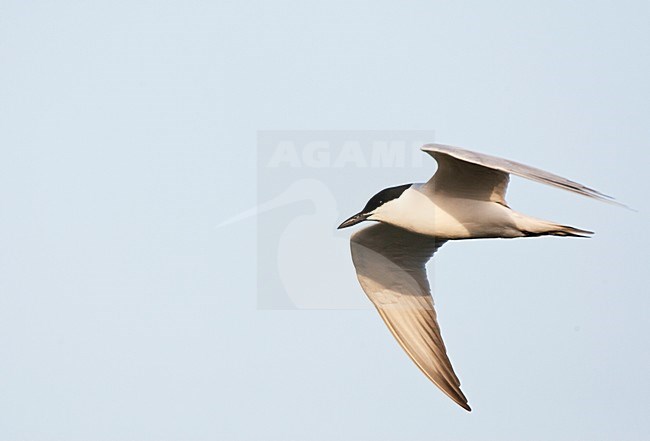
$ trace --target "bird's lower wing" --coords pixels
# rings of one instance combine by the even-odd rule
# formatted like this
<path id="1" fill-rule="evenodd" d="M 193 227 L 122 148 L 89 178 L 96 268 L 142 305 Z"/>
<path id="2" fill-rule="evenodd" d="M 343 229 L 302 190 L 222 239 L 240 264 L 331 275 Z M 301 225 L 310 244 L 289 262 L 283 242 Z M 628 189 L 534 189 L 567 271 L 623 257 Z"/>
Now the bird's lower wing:
<path id="1" fill-rule="evenodd" d="M 356 232 L 351 238 L 351 252 L 358 278 L 363 289 L 396 339 L 409 356 L 429 379 L 454 401 L 467 410 L 471 410 L 464 395 L 460 389 L 460 383 L 449 360 L 437 321 L 426 273 L 425 264 L 435 252 L 444 242 L 430 237 L 412 233 L 386 224 L 377 224 Z"/>

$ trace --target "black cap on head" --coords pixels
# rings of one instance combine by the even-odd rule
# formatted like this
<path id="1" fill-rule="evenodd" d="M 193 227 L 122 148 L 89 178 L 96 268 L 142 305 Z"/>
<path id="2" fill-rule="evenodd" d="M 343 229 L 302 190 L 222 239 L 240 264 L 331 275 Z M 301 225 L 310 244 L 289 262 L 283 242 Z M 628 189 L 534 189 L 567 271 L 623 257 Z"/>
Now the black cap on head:
<path id="1" fill-rule="evenodd" d="M 380 206 L 389 201 L 397 198 L 401 196 L 404 191 L 409 188 L 413 184 L 406 184 L 398 186 L 387 188 L 379 192 L 370 199 L 362 211 L 362 213 L 370 213 Z"/>
<path id="2" fill-rule="evenodd" d="M 386 202 L 399 198 L 405 190 L 406 190 L 413 184 L 406 184 L 398 186 L 387 188 L 374 195 L 368 202 L 361 212 L 354 215 L 342 223 L 338 228 L 339 229 L 351 226 L 361 222 L 369 217 L 371 213 Z"/>

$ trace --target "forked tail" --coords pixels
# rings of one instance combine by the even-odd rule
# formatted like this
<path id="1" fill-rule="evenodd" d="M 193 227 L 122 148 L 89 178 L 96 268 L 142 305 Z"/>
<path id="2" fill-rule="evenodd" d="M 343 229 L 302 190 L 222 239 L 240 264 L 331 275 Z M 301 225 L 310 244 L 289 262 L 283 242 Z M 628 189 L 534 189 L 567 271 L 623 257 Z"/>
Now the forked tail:
<path id="1" fill-rule="evenodd" d="M 550 235 L 555 236 L 582 237 L 589 237 L 594 234 L 594 232 L 552 222 L 527 216 L 516 212 L 512 212 L 513 219 L 520 233 L 527 237 L 546 236 Z"/>
<path id="2" fill-rule="evenodd" d="M 589 238 L 595 233 L 592 231 L 580 229 L 574 227 L 563 225 L 559 225 L 560 228 L 549 233 L 551 235 L 560 236 L 583 237 Z"/>
<path id="3" fill-rule="evenodd" d="M 564 225 L 554 224 L 548 224 L 548 229 L 533 232 L 529 231 L 523 231 L 524 235 L 528 237 L 542 236 L 549 235 L 558 236 L 577 237 L 588 238 L 595 233 L 594 232 L 573 227 Z"/>

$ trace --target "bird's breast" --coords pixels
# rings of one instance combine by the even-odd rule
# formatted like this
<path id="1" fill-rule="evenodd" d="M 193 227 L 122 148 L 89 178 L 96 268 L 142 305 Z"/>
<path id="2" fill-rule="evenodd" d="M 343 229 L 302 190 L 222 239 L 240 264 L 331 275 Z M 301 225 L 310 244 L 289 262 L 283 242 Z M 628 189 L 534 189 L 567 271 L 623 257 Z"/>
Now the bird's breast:
<path id="1" fill-rule="evenodd" d="M 432 196 L 421 192 L 416 188 L 408 191 L 400 198 L 401 208 L 399 218 L 390 223 L 413 232 L 439 238 L 452 239 L 486 238 L 491 237 L 514 237 L 522 235 L 516 227 L 510 208 L 494 202 L 448 197 L 438 195 Z"/>

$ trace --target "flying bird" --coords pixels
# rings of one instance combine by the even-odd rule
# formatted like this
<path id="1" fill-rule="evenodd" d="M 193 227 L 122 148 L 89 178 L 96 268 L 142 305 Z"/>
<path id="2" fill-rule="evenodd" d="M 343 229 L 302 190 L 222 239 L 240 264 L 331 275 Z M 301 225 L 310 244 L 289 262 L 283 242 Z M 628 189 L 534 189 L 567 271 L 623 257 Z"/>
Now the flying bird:
<path id="1" fill-rule="evenodd" d="M 593 232 L 528 216 L 513 210 L 507 205 L 505 197 L 510 175 L 516 175 L 602 201 L 620 205 L 610 197 L 583 185 L 539 169 L 508 160 L 455 147 L 438 144 L 426 144 L 421 149 L 436 160 L 439 169 L 427 183 L 415 183 L 386 188 L 372 197 L 361 211 L 344 221 L 338 228 L 346 228 L 364 221 L 376 221 L 380 223 L 355 232 L 350 238 L 352 259 L 361 286 L 400 345 L 423 373 L 448 396 L 467 411 L 471 410 L 447 354 L 438 324 L 426 272 L 425 264 L 446 241 L 463 239 L 532 237 L 549 235 L 558 236 L 589 237 Z"/>

